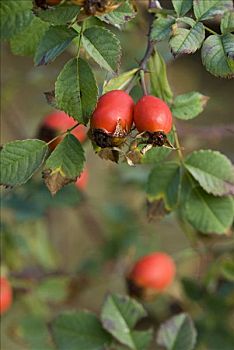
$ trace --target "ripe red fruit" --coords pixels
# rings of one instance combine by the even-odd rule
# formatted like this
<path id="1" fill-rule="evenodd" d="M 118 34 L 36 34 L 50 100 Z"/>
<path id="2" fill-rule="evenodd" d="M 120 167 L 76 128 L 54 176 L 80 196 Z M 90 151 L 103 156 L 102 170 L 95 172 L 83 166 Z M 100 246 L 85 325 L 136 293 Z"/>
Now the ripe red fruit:
<path id="1" fill-rule="evenodd" d="M 166 103 L 162 100 L 154 96 L 146 95 L 139 100 L 135 106 L 134 111 L 134 122 L 138 131 L 141 132 L 148 132 L 153 133 L 158 132 L 162 132 L 167 135 L 171 130 L 172 126 L 172 115 L 170 110 Z"/>
<path id="2" fill-rule="evenodd" d="M 45 119 L 43 124 L 46 126 L 59 132 L 63 132 L 77 124 L 77 122 L 72 118 L 68 116 L 65 112 L 61 111 L 56 111 L 56 112 L 49 114 Z M 86 138 L 86 128 L 84 125 L 80 125 L 70 132 L 81 142 L 83 142 Z"/>
<path id="3" fill-rule="evenodd" d="M 43 140 L 47 142 L 48 142 L 55 137 L 60 133 L 63 132 L 77 124 L 77 122 L 72 118 L 68 116 L 65 112 L 61 111 L 55 111 L 46 116 L 39 131 L 39 133 L 38 137 Z M 87 136 L 86 131 L 87 128 L 83 125 L 80 125 L 70 132 L 81 142 L 85 140 Z M 58 143 L 60 143 L 63 138 L 63 136 L 59 137 L 55 141 L 50 144 L 50 149 L 52 150 L 56 147 Z"/>
<path id="4" fill-rule="evenodd" d="M 78 179 L 76 180 L 75 185 L 79 190 L 83 191 L 87 187 L 88 179 L 89 175 L 88 170 L 89 169 L 85 168 Z"/>
<path id="5" fill-rule="evenodd" d="M 116 146 L 124 142 L 126 136 L 130 131 L 132 126 L 133 120 L 133 115 L 134 103 L 131 97 L 125 92 L 121 90 L 114 90 L 105 94 L 100 98 L 98 102 L 95 110 L 91 118 L 91 138 L 95 141 L 98 146 L 103 148 L 108 147 Z"/>
<path id="6" fill-rule="evenodd" d="M 2 314 L 7 311 L 10 307 L 12 303 L 12 288 L 10 284 L 6 278 L 2 277 L 0 279 L 0 314 Z"/>
<path id="7" fill-rule="evenodd" d="M 128 279 L 133 283 L 136 288 L 145 289 L 149 289 L 153 290 L 157 292 L 161 292 L 165 290 L 172 282 L 174 278 L 175 274 L 175 266 L 174 262 L 170 256 L 165 253 L 160 252 L 156 252 L 149 255 L 144 256 L 137 261 L 129 275 Z"/>

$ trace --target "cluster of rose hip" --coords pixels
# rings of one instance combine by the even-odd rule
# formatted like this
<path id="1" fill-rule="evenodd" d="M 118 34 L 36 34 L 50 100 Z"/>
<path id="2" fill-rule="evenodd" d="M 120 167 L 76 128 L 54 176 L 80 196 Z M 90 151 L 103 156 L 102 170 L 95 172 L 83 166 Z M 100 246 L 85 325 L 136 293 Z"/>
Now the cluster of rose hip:
<path id="1" fill-rule="evenodd" d="M 132 138 L 128 151 L 125 155 L 127 160 L 131 162 L 129 154 L 140 145 L 142 144 L 141 153 L 142 155 L 152 147 L 161 146 L 173 147 L 167 139 L 167 134 L 171 131 L 172 125 L 172 115 L 170 109 L 164 101 L 156 97 L 148 95 L 144 96 L 135 104 L 130 95 L 121 90 L 113 90 L 101 96 L 91 117 L 90 124 L 90 129 L 87 134 L 87 128 L 83 125 L 76 126 L 77 122 L 62 111 L 56 111 L 46 116 L 40 128 L 38 136 L 41 139 L 49 143 L 50 149 L 53 150 L 62 140 L 67 129 L 75 127 L 71 132 L 81 143 L 85 141 L 88 134 L 94 144 L 101 149 L 108 149 L 120 151 L 125 144 L 128 137 Z M 86 167 L 83 172 L 76 182 L 76 186 L 82 190 L 87 186 L 88 172 Z M 134 131 L 138 132 L 133 137 Z"/>
<path id="2" fill-rule="evenodd" d="M 144 299 L 149 299 L 153 297 L 159 293 L 166 291 L 165 290 L 173 281 L 175 273 L 175 266 L 174 262 L 170 256 L 164 253 L 160 252 L 155 252 L 140 258 L 133 266 L 127 278 L 129 293 L 132 296 Z M 13 294 L 12 287 L 9 281 L 6 277 L 0 277 L 0 316 L 4 313 L 11 307 L 13 300 Z"/>
<path id="3" fill-rule="evenodd" d="M 121 147 L 125 142 L 130 133 L 136 129 L 139 133 L 134 136 L 134 142 L 130 143 L 136 147 L 140 144 L 144 144 L 145 146 L 142 151 L 143 153 L 152 147 L 165 145 L 171 147 L 166 135 L 171 131 L 172 125 L 172 115 L 170 109 L 164 101 L 154 96 L 147 95 L 143 96 L 135 105 L 132 98 L 126 92 L 119 90 L 112 90 L 101 97 L 98 102 L 95 110 L 91 118 L 89 136 L 95 144 L 101 148 Z"/>

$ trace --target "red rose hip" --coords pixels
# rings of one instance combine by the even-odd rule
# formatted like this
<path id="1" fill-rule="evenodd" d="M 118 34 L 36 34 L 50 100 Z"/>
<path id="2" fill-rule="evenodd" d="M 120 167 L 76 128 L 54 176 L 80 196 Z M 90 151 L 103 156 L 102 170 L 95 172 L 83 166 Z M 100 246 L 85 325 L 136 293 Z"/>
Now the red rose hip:
<path id="1" fill-rule="evenodd" d="M 103 148 L 108 147 L 116 146 L 124 142 L 125 138 L 130 131 L 132 126 L 133 120 L 133 115 L 134 103 L 131 97 L 125 92 L 121 90 L 114 90 L 105 94 L 100 98 L 98 102 L 95 110 L 92 115 L 90 125 L 91 137 L 99 147 Z"/>
<path id="2" fill-rule="evenodd" d="M 172 125 L 172 115 L 170 110 L 166 103 L 162 100 L 154 96 L 147 95 L 142 97 L 135 106 L 134 111 L 134 122 L 138 131 L 141 132 L 147 131 L 152 133 L 157 132 L 162 132 L 167 134 L 171 131 Z"/>
<path id="3" fill-rule="evenodd" d="M 131 287 L 133 287 L 137 290 L 140 291 L 149 289 L 154 292 L 161 292 L 165 290 L 173 281 L 175 274 L 175 265 L 173 260 L 168 254 L 161 252 L 156 252 L 145 256 L 139 259 L 135 264 L 128 277 Z"/>
<path id="4" fill-rule="evenodd" d="M 5 277 L 1 277 L 0 280 L 0 314 L 2 314 L 7 311 L 10 307 L 12 303 L 12 288 L 9 282 Z"/>
<path id="5" fill-rule="evenodd" d="M 48 142 L 54 138 L 59 134 L 71 128 L 78 123 L 72 118 L 68 116 L 65 112 L 61 111 L 55 111 L 46 116 L 40 128 L 38 137 L 46 142 Z M 82 143 L 87 137 L 86 130 L 87 129 L 84 125 L 80 125 L 70 132 Z M 64 136 L 59 137 L 50 144 L 50 149 L 52 150 L 60 143 Z"/>

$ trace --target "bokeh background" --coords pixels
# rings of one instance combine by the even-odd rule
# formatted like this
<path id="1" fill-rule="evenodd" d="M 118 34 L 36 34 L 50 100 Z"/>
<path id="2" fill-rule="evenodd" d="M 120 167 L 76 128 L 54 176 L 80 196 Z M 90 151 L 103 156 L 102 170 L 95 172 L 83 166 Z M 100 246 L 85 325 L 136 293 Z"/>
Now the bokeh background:
<path id="1" fill-rule="evenodd" d="M 170 214 L 160 221 L 149 221 L 147 217 L 145 187 L 150 168 L 147 164 L 132 168 L 124 164 L 116 164 L 102 160 L 93 152 L 90 142 L 84 144 L 89 174 L 88 186 L 81 192 L 73 185 L 52 200 L 38 173 L 29 184 L 13 190 L 3 190 L 1 230 L 1 268 L 7 273 L 14 288 L 14 303 L 8 313 L 1 318 L 2 350 L 44 350 L 53 349 L 46 324 L 60 311 L 65 309 L 84 308 L 98 313 L 108 290 L 126 294 L 125 277 L 132 263 L 141 255 L 157 250 L 165 251 L 173 256 L 177 265 L 177 277 L 171 288 L 164 294 L 158 296 L 154 301 L 144 303 L 155 326 L 172 314 L 182 310 L 188 310 L 198 321 L 198 325 L 205 323 L 210 332 L 199 345 L 200 350 L 231 350 L 232 339 L 232 329 L 223 331 L 218 335 L 214 333 L 215 315 L 210 316 L 210 309 L 204 310 L 200 300 L 192 302 L 187 298 L 181 284 L 181 279 L 192 277 L 199 280 L 208 266 L 191 247 L 191 243 L 179 225 L 174 215 Z M 199 53 L 174 60 L 166 43 L 158 44 L 158 49 L 168 63 L 168 77 L 175 95 L 191 91 L 198 91 L 210 97 L 208 104 L 203 113 L 194 120 L 178 123 L 178 131 L 185 154 L 198 148 L 220 150 L 234 162 L 233 81 L 215 78 L 206 71 L 202 65 Z M 73 55 L 75 47 L 71 47 L 63 55 L 47 66 L 35 67 L 31 58 L 15 56 L 11 53 L 9 44 L 3 43 L 1 47 L 1 113 L 2 121 L 1 144 L 16 139 L 34 138 L 45 116 L 54 110 L 46 102 L 43 92 L 53 90 L 55 80 L 62 67 Z M 147 18 L 142 5 L 142 14 L 126 26 L 124 31 L 114 30 L 122 42 L 123 54 L 120 72 L 135 67 L 143 56 L 146 44 Z M 234 247 L 232 238 L 228 237 L 215 240 L 212 244 L 221 249 Z M 106 73 L 90 60 L 101 89 Z M 141 96 L 140 86 L 131 91 L 136 100 Z M 219 337 L 227 339 L 224 346 L 219 348 Z M 234 323 L 232 313 L 229 324 Z"/>

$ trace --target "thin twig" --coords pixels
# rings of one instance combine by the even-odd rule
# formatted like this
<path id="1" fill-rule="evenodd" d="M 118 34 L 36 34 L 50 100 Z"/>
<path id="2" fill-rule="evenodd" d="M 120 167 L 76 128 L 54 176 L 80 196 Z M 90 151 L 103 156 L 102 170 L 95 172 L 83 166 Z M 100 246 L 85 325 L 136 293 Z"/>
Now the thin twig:
<path id="1" fill-rule="evenodd" d="M 69 133 L 74 129 L 80 125 L 80 123 L 76 123 L 74 126 L 61 133 L 52 139 L 48 142 L 47 141 L 47 145 L 49 145 L 59 138 L 60 137 L 68 133 Z"/>
<path id="2" fill-rule="evenodd" d="M 149 59 L 152 54 L 154 49 L 155 41 L 153 40 L 151 40 L 151 36 L 152 26 L 154 20 L 154 16 L 153 14 L 149 14 L 149 25 L 147 37 L 148 37 L 147 43 L 147 47 L 144 55 L 141 61 L 139 66 L 142 70 L 146 71 L 147 65 L 147 63 Z"/>
<path id="3" fill-rule="evenodd" d="M 148 37 L 146 50 L 144 55 L 139 65 L 140 71 L 139 75 L 140 73 L 141 85 L 145 96 L 146 95 L 148 94 L 145 79 L 145 75 L 147 67 L 147 63 L 152 54 L 154 50 L 155 41 L 151 39 L 152 23 L 153 25 L 154 18 L 154 14 L 150 13 L 149 14 L 149 23 L 147 37 Z M 152 8 L 156 8 L 160 5 L 158 5 L 158 1 L 153 0 L 149 0 L 148 10 L 150 10 Z"/>
<path id="4" fill-rule="evenodd" d="M 175 141 L 176 148 L 178 153 L 179 158 L 182 164 L 183 162 L 183 155 L 180 144 L 176 128 L 175 123 L 173 126 L 173 130 Z"/>
<path id="5" fill-rule="evenodd" d="M 141 84 L 144 95 L 148 95 L 148 92 L 145 79 L 145 74 L 144 70 L 141 70 L 140 73 Z"/>
<path id="6" fill-rule="evenodd" d="M 137 72 L 131 80 L 128 85 L 126 89 L 125 88 L 125 92 L 129 94 L 132 89 L 134 88 L 137 83 L 139 79 L 139 75 L 138 72 L 140 71 L 137 71 Z"/>
<path id="7" fill-rule="evenodd" d="M 219 34 L 208 27 L 204 25 L 204 28 L 209 32 L 215 35 L 217 35 Z"/>

